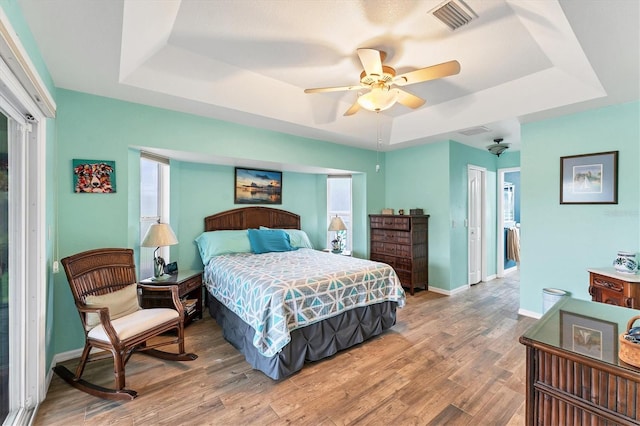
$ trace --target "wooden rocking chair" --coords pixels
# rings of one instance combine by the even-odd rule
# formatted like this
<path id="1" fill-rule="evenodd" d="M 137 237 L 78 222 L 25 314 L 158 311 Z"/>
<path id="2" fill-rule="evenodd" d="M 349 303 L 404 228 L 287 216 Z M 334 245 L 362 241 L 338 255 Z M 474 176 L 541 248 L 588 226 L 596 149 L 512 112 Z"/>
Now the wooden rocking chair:
<path id="1" fill-rule="evenodd" d="M 150 286 L 138 285 L 150 291 L 170 292 L 175 309 L 163 308 L 141 309 L 138 303 L 137 283 L 132 249 L 106 248 L 87 251 L 64 258 L 62 262 L 82 323 L 85 334 L 85 346 L 76 370 L 75 375 L 66 367 L 59 365 L 53 369 L 63 380 L 80 390 L 98 397 L 119 400 L 129 400 L 137 397 L 137 392 L 129 389 L 125 389 L 125 365 L 134 351 L 143 351 L 149 355 L 168 360 L 179 361 L 189 361 L 197 359 L 197 355 L 185 352 L 184 341 L 184 311 L 176 286 Z M 104 358 L 89 355 L 93 347 L 112 353 L 114 363 L 115 389 L 104 388 L 81 379 L 87 361 Z M 170 344 L 178 344 L 178 354 L 161 351 L 154 348 Z M 177 337 L 164 336 L 150 344 L 148 340 L 173 329 L 177 330 Z"/>

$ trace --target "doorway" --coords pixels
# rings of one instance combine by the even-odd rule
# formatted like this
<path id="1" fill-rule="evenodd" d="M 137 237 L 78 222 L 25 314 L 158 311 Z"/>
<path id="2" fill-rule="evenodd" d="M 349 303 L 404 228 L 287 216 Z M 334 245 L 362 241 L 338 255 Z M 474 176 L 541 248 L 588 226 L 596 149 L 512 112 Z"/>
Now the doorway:
<path id="1" fill-rule="evenodd" d="M 501 195 L 497 196 L 498 203 L 497 246 L 497 273 L 498 277 L 502 277 L 510 273 L 518 270 L 520 262 L 519 249 L 519 240 L 521 232 L 520 221 L 520 196 L 521 192 L 520 179 L 520 167 L 498 169 L 497 193 Z M 508 247 L 509 236 L 509 232 L 515 232 L 517 237 L 517 247 Z M 513 258 L 517 257 L 518 262 Z"/>
<path id="2" fill-rule="evenodd" d="M 467 169 L 468 183 L 468 217 L 467 223 L 468 243 L 468 285 L 473 285 L 486 280 L 486 234 L 485 230 L 486 218 L 485 208 L 486 202 L 486 169 L 477 166 L 469 165 Z"/>

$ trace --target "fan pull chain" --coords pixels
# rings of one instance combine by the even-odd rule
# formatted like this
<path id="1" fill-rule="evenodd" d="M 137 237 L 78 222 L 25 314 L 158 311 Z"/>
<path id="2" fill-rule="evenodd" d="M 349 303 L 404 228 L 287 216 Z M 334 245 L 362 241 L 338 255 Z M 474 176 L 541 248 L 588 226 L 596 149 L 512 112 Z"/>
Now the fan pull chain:
<path id="1" fill-rule="evenodd" d="M 376 153 L 376 173 L 378 173 L 380 169 L 379 158 L 381 142 L 381 134 L 380 125 L 381 127 L 379 112 L 376 112 L 377 120 L 377 132 Z"/>

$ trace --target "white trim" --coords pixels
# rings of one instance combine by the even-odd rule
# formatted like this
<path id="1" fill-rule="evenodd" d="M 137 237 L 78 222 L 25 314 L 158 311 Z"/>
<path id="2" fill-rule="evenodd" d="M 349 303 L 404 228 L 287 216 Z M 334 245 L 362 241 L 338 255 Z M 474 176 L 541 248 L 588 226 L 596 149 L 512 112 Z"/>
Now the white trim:
<path id="1" fill-rule="evenodd" d="M 497 222 L 496 228 L 497 234 L 497 257 L 496 261 L 497 267 L 497 273 L 498 277 L 504 277 L 509 270 L 505 271 L 504 266 L 504 255 L 505 243 L 504 232 L 503 201 L 503 195 L 504 177 L 505 173 L 516 172 L 520 172 L 520 167 L 513 167 L 509 168 L 500 168 L 496 171 L 498 175 L 496 192 L 497 194 L 497 210 L 496 214 Z"/>
<path id="2" fill-rule="evenodd" d="M 9 410 L 13 411 L 25 406 L 30 400 L 27 395 L 27 361 L 25 355 L 27 351 L 26 343 L 28 315 L 27 311 L 26 264 L 26 208 L 25 186 L 26 154 L 26 127 L 9 117 L 8 122 L 8 161 L 10 170 L 8 202 L 9 209 L 8 213 L 9 223 L 8 246 L 10 247 L 8 260 L 9 278 L 9 365 L 13 366 L 9 375 Z"/>
<path id="3" fill-rule="evenodd" d="M 54 355 L 50 368 L 51 369 L 60 363 L 74 359 L 79 358 L 82 354 L 84 348 L 83 347 L 60 353 Z M 93 354 L 93 349 L 92 352 Z"/>
<path id="4" fill-rule="evenodd" d="M 503 276 L 505 276 L 518 271 L 519 269 L 519 264 L 516 264 L 518 265 L 509 268 L 505 270 L 503 270 Z"/>
<path id="5" fill-rule="evenodd" d="M 464 285 L 462 286 L 457 288 L 453 290 L 448 290 L 442 289 L 435 287 L 429 286 L 429 291 L 440 294 L 448 296 L 452 296 L 467 290 L 471 287 L 468 285 Z"/>
<path id="6" fill-rule="evenodd" d="M 27 306 L 28 318 L 26 342 L 28 348 L 27 359 L 28 366 L 37 366 L 38 368 L 28 368 L 28 378 L 29 394 L 35 399 L 30 403 L 35 406 L 46 397 L 45 379 L 46 349 L 46 302 L 47 286 L 46 227 L 46 166 L 46 122 L 43 116 L 29 137 L 27 149 L 27 203 L 28 207 L 27 228 L 27 252 L 29 256 L 27 260 Z M 41 173 L 31 173 L 32 170 L 39 170 Z"/>
<path id="7" fill-rule="evenodd" d="M 468 164 L 467 167 L 467 219 L 466 223 L 467 231 L 467 248 L 468 260 L 467 267 L 467 286 L 474 284 L 469 282 L 470 247 L 469 238 L 469 228 L 468 223 L 470 215 L 469 195 L 468 191 L 469 183 L 469 170 L 475 170 L 480 172 L 480 195 L 481 201 L 480 205 L 481 213 L 480 217 L 481 229 L 480 243 L 481 247 L 480 259 L 481 267 L 481 282 L 487 281 L 487 234 L 486 195 L 486 178 L 487 170 L 486 168 Z"/>
<path id="8" fill-rule="evenodd" d="M 2 8 L 0 8 L 0 55 L 8 64 L 12 72 L 20 82 L 24 89 L 24 91 L 42 114 L 46 117 L 51 118 L 55 117 L 56 111 L 56 104 L 46 86 L 42 80 L 30 58 L 23 46 L 18 35 L 13 28 L 9 19 Z M 34 114 L 34 110 L 30 110 L 31 114 Z"/>
<path id="9" fill-rule="evenodd" d="M 542 316 L 542 314 L 536 312 L 530 311 L 521 308 L 518 310 L 518 314 L 523 316 L 532 317 L 530 318 L 540 319 Z"/>

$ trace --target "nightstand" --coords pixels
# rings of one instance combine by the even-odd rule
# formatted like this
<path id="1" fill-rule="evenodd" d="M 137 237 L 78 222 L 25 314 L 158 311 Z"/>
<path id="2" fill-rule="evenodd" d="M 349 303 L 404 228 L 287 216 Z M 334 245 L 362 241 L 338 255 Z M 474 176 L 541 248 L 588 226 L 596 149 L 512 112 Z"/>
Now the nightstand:
<path id="1" fill-rule="evenodd" d="M 154 280 L 150 278 L 140 281 L 140 284 L 162 286 L 177 285 L 179 290 L 179 297 L 183 302 L 192 301 L 191 305 L 186 307 L 185 316 L 185 326 L 196 318 L 202 319 L 203 312 L 202 301 L 202 270 L 181 270 L 175 275 L 171 275 L 168 279 L 162 280 Z M 162 293 L 146 291 L 142 288 L 140 299 L 141 308 L 169 307 L 173 307 L 170 295 Z"/>
<path id="2" fill-rule="evenodd" d="M 339 254 L 345 256 L 350 256 L 352 255 L 350 250 L 343 250 L 343 251 L 338 253 L 334 253 L 331 249 L 326 248 L 321 251 L 328 252 L 334 254 Z"/>

